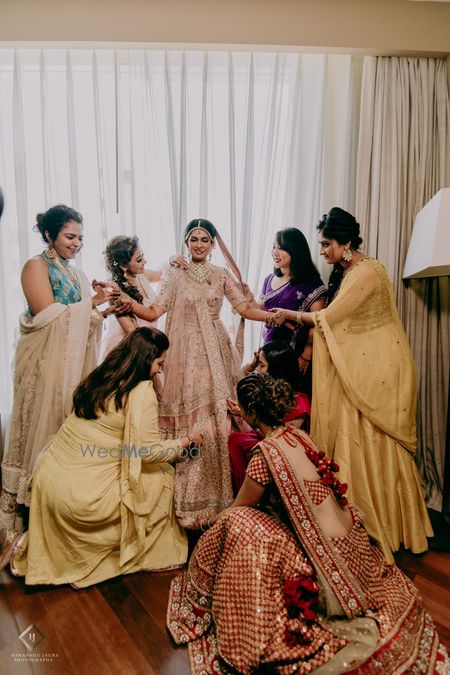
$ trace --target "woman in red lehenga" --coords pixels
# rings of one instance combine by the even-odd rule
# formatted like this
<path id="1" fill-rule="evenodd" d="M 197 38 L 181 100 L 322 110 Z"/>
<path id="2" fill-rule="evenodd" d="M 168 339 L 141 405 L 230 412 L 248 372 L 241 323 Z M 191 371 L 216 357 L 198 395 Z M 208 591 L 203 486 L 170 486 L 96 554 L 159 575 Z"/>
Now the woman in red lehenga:
<path id="1" fill-rule="evenodd" d="M 344 494 L 347 486 L 336 479 L 337 465 L 325 457 L 306 433 L 279 423 L 292 401 L 292 391 L 286 383 L 261 374 L 254 374 L 242 379 L 238 385 L 238 398 L 243 418 L 258 429 L 264 438 L 257 447 L 248 466 L 245 481 L 232 507 L 221 514 L 213 527 L 201 537 L 193 553 L 188 570 L 173 580 L 168 609 L 168 627 L 176 643 L 188 643 L 192 673 L 304 673 L 330 674 L 344 673 L 414 674 L 450 673 L 450 661 L 414 585 L 394 564 L 388 564 L 377 547 L 371 544 L 358 509 L 348 504 Z"/>

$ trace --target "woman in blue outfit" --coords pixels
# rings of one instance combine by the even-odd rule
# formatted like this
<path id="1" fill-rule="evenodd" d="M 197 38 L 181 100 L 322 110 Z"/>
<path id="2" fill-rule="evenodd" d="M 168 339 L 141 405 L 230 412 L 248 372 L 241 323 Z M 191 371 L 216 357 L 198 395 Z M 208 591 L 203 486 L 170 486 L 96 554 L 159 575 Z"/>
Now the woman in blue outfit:
<path id="1" fill-rule="evenodd" d="M 88 280 L 82 272 L 70 264 L 83 247 L 83 222 L 81 214 L 69 207 L 59 204 L 38 215 L 35 228 L 41 235 L 47 246 L 41 254 L 28 260 L 23 267 L 21 281 L 28 308 L 19 318 L 20 334 L 15 355 L 14 400 L 6 451 L 2 465 L 2 493 L 0 503 L 0 524 L 11 537 L 24 529 L 23 519 L 30 501 L 30 477 L 38 454 L 57 431 L 71 409 L 73 391 L 79 383 L 96 365 L 103 315 L 95 308 L 111 298 L 114 292 L 112 287 L 96 287 L 96 293 L 91 298 Z"/>

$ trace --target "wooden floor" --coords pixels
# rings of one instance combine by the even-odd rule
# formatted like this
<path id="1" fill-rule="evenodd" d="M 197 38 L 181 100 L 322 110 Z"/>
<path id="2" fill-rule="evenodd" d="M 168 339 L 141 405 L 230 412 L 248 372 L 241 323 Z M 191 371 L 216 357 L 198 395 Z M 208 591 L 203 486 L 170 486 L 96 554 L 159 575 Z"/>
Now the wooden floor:
<path id="1" fill-rule="evenodd" d="M 0 673 L 21 675 L 31 673 L 88 675 L 119 674 L 141 674 L 182 675 L 190 673 L 186 647 L 174 647 L 165 627 L 165 617 L 169 584 L 175 573 L 142 573 L 120 578 L 85 590 L 75 590 L 69 587 L 25 588 L 22 580 L 13 577 L 6 570 L 0 577 Z M 416 584 L 422 593 L 425 604 L 434 618 L 442 640 L 450 649 L 450 554 L 431 551 L 418 557 L 404 552 L 397 555 L 398 564 Z M 44 636 L 42 642 L 31 652 L 17 638 L 32 623 Z"/>

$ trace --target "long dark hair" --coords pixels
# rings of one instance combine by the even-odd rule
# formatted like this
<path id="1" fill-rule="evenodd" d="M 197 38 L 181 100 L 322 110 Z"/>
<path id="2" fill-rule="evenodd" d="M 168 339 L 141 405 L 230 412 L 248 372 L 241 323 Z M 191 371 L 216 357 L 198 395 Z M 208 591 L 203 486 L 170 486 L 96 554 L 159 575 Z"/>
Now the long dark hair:
<path id="1" fill-rule="evenodd" d="M 338 207 L 333 207 L 326 215 L 325 213 L 316 227 L 319 233 L 328 239 L 336 240 L 339 244 L 343 245 L 350 242 L 350 247 L 354 250 L 358 250 L 363 242 L 360 236 L 360 226 L 353 215 L 346 211 Z M 329 280 L 327 298 L 327 305 L 332 301 L 339 287 L 343 277 L 344 269 L 341 264 L 335 262 Z"/>
<path id="2" fill-rule="evenodd" d="M 105 263 L 107 270 L 111 273 L 113 281 L 118 284 L 120 288 L 134 300 L 141 304 L 143 303 L 143 296 L 136 287 L 126 281 L 125 271 L 122 269 L 122 265 L 126 267 L 140 245 L 137 236 L 133 236 L 117 235 L 108 241 L 104 254 Z"/>
<path id="3" fill-rule="evenodd" d="M 276 379 L 266 373 L 251 373 L 239 381 L 237 387 L 237 396 L 240 404 L 248 415 L 252 410 L 259 420 L 270 426 L 275 426 L 282 423 L 287 411 L 295 407 L 295 398 L 291 387 L 284 379 Z"/>
<path id="4" fill-rule="evenodd" d="M 106 412 L 108 402 L 113 396 L 116 410 L 122 409 L 125 405 L 129 392 L 142 381 L 150 380 L 150 369 L 154 359 L 159 357 L 169 348 L 169 341 L 166 335 L 160 330 L 149 327 L 142 327 L 135 330 L 124 338 L 106 357 L 104 361 L 87 376 L 79 385 L 75 391 L 73 398 L 74 411 L 77 417 L 88 419 L 96 419 L 101 412 Z"/>
<path id="5" fill-rule="evenodd" d="M 300 391 L 300 378 L 297 357 L 294 351 L 288 342 L 283 340 L 276 340 L 265 343 L 261 348 L 268 363 L 268 373 L 273 377 L 283 379 L 291 386 L 294 391 Z"/>
<path id="6" fill-rule="evenodd" d="M 46 233 L 47 232 L 51 240 L 55 241 L 59 233 L 66 223 L 73 220 L 81 225 L 83 224 L 83 219 L 80 213 L 74 209 L 63 204 L 57 204 L 57 205 L 50 207 L 46 212 L 36 214 L 36 224 L 33 229 L 40 232 L 42 238 L 45 243 L 50 243 Z"/>
<path id="7" fill-rule="evenodd" d="M 274 237 L 279 247 L 291 256 L 290 270 L 291 276 L 291 281 L 295 283 L 306 281 L 319 276 L 318 271 L 312 260 L 309 245 L 303 233 L 297 228 L 291 227 L 278 231 Z M 277 276 L 283 276 L 280 268 L 274 267 L 273 273 Z"/>

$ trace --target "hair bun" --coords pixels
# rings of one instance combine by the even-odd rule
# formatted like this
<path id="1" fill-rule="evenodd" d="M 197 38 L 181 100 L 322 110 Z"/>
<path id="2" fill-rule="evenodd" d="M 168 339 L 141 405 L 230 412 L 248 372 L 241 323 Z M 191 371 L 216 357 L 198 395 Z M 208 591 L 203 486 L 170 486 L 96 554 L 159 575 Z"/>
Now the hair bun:
<path id="1" fill-rule="evenodd" d="M 47 240 L 48 242 L 47 238 L 44 233 L 44 224 L 43 226 L 44 213 L 38 213 L 36 216 L 36 223 L 33 228 L 34 231 L 40 232 L 46 242 Z"/>

